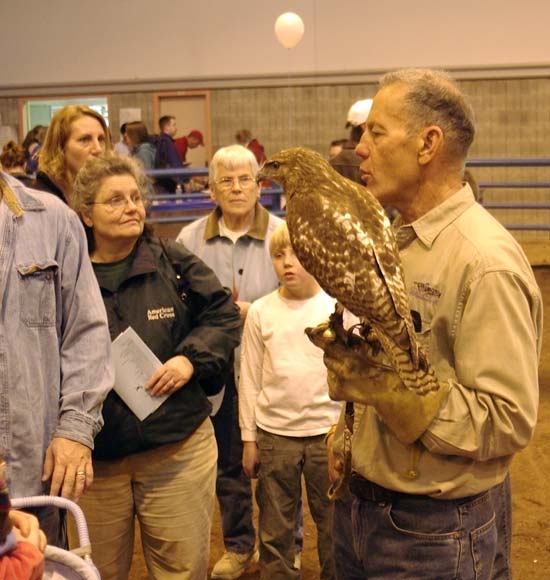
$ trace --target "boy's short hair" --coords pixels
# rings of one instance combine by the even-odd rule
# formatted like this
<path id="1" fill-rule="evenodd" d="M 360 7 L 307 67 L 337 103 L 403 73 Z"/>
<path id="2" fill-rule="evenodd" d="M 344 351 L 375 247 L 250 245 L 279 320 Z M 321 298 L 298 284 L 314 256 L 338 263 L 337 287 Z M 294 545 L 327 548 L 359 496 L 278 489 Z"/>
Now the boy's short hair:
<path id="1" fill-rule="evenodd" d="M 279 251 L 291 246 L 288 228 L 286 222 L 283 222 L 276 227 L 271 236 L 269 245 L 270 255 L 273 256 Z"/>
<path id="2" fill-rule="evenodd" d="M 169 115 L 165 115 L 159 118 L 159 127 L 160 131 L 164 131 L 165 127 L 174 119 L 175 119 L 175 116 Z"/>

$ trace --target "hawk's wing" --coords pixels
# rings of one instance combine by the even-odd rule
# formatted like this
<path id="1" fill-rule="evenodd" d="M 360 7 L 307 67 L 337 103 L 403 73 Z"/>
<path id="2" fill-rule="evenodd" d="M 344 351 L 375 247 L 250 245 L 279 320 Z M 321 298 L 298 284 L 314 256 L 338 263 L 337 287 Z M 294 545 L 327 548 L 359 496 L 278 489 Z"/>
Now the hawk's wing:
<path id="1" fill-rule="evenodd" d="M 348 292 L 349 288 L 344 284 L 349 264 L 359 257 L 355 248 L 349 244 L 344 231 L 334 223 L 335 206 L 331 201 L 332 194 L 326 190 L 326 185 L 319 185 L 315 191 L 315 195 L 305 196 L 298 195 L 288 200 L 286 219 L 289 230 L 292 245 L 298 258 L 305 269 L 315 277 L 325 292 L 331 296 L 340 300 L 343 292 Z"/>
<path id="2" fill-rule="evenodd" d="M 352 182 L 354 189 L 353 199 L 355 214 L 365 229 L 369 231 L 373 239 L 373 252 L 389 295 L 393 303 L 396 315 L 401 318 L 405 326 L 413 360 L 417 361 L 417 346 L 410 310 L 408 295 L 404 279 L 404 274 L 398 248 L 392 227 L 384 210 L 367 188 L 362 187 Z"/>

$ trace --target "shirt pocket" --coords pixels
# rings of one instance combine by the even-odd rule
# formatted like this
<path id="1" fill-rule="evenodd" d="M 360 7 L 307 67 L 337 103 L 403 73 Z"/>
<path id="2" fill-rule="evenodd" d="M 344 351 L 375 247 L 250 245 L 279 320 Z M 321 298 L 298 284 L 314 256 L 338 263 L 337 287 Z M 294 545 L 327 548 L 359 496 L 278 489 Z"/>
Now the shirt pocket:
<path id="1" fill-rule="evenodd" d="M 426 301 L 418 300 L 411 304 L 411 315 L 412 315 L 415 327 L 417 340 L 424 354 L 429 357 L 432 337 L 432 332 L 435 309 L 435 305 Z"/>
<path id="2" fill-rule="evenodd" d="M 16 267 L 19 274 L 22 287 L 20 295 L 20 319 L 27 327 L 42 328 L 55 326 L 56 320 L 55 279 L 58 272 L 58 263 L 53 260 L 46 260 L 39 263 L 18 264 Z"/>

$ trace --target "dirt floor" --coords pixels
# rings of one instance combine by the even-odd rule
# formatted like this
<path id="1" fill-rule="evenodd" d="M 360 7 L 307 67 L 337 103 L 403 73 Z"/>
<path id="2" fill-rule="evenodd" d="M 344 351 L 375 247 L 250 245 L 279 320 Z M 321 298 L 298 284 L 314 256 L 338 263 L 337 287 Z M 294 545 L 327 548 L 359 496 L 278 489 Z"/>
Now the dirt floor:
<path id="1" fill-rule="evenodd" d="M 538 424 L 534 439 L 528 447 L 516 457 L 512 466 L 512 482 L 514 514 L 513 553 L 513 571 L 515 580 L 546 580 L 550 578 L 550 484 L 550 268 L 536 268 L 535 273 L 545 299 L 545 328 L 540 370 L 540 407 Z M 302 560 L 302 580 L 318 580 L 320 575 L 315 545 L 315 529 L 306 506 L 304 550 Z M 212 529 L 211 566 L 222 555 L 223 549 L 218 513 Z M 148 580 L 138 543 L 134 555 L 134 562 L 130 576 L 130 580 Z M 243 576 L 243 580 L 251 580 L 259 578 L 259 574 L 252 571 Z"/>

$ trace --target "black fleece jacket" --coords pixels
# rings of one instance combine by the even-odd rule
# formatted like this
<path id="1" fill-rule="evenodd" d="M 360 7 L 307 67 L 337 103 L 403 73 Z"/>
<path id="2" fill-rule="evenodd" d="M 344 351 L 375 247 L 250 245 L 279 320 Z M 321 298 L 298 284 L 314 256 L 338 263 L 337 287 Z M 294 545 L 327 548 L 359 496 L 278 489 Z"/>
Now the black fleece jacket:
<path id="1" fill-rule="evenodd" d="M 241 324 L 239 314 L 228 289 L 222 287 L 212 270 L 182 245 L 168 240 L 162 244 L 156 239 L 144 235 L 137 241 L 137 248 L 127 276 L 116 292 L 109 291 L 99 282 L 107 312 L 112 340 L 130 325 L 162 362 L 181 354 L 189 358 L 194 367 L 194 374 L 189 382 L 173 394 L 152 414 L 141 422 L 113 390 L 103 405 L 104 427 L 95 439 L 94 457 L 98 459 L 118 458 L 165 444 L 182 440 L 190 436 L 211 412 L 207 396 L 218 392 L 223 385 L 232 362 L 232 354 L 240 339 Z"/>

